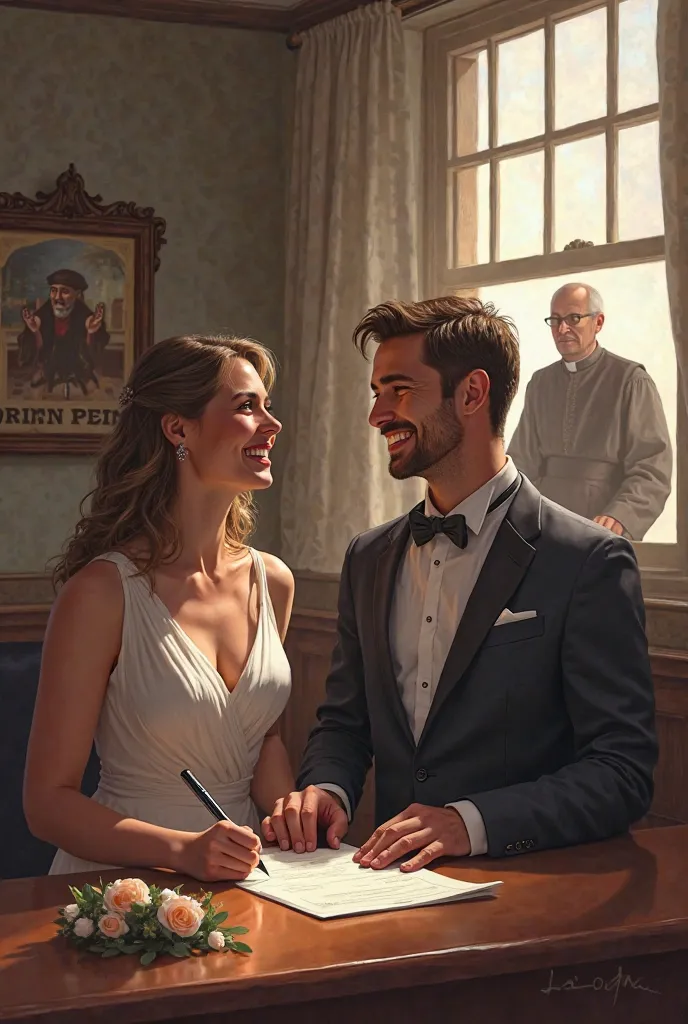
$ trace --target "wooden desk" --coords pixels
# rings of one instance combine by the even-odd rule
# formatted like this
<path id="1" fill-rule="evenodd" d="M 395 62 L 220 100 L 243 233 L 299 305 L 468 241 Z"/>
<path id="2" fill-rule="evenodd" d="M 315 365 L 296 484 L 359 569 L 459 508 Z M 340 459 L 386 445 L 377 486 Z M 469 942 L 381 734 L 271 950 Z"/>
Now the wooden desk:
<path id="1" fill-rule="evenodd" d="M 685 1024 L 688 1020 L 688 826 L 643 831 L 611 842 L 496 861 L 465 862 L 441 870 L 471 880 L 502 878 L 505 883 L 496 899 L 321 923 L 231 887 L 216 889 L 234 923 L 248 926 L 254 953 L 246 958 L 231 954 L 181 961 L 165 960 L 151 968 L 141 968 L 134 957 L 111 960 L 82 959 L 56 935 L 52 923 L 57 905 L 69 901 L 65 878 L 24 879 L 0 883 L 0 1021 L 48 1021 L 52 1024 L 127 1024 L 144 1021 L 231 1021 L 235 1012 L 241 1024 L 339 1024 L 344 1021 L 377 1024 L 456 1022 L 463 1024 L 622 1024 Z M 154 872 L 136 872 L 153 881 Z"/>

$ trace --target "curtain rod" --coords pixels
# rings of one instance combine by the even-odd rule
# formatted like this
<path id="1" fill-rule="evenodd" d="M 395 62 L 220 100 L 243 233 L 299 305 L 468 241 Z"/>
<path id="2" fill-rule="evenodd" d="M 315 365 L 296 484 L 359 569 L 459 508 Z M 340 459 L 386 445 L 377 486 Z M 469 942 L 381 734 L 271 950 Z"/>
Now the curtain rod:
<path id="1" fill-rule="evenodd" d="M 450 0 L 392 0 L 393 6 L 401 12 L 402 17 L 435 7 L 441 7 Z M 291 32 L 286 39 L 286 44 L 288 49 L 294 51 L 299 50 L 303 42 L 304 33 L 309 28 L 315 27 L 316 24 L 321 23 L 329 19 L 324 19 L 320 22 L 316 22 L 305 29 Z M 364 0 L 356 6 L 363 6 L 376 1 L 374 0 Z M 352 6 L 352 10 L 357 9 Z"/>

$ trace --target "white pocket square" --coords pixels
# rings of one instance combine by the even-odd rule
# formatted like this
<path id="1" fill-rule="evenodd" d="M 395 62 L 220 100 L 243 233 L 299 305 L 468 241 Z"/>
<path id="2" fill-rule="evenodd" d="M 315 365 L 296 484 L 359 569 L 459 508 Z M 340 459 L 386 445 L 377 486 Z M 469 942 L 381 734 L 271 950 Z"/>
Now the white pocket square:
<path id="1" fill-rule="evenodd" d="M 531 610 L 514 613 L 507 608 L 505 608 L 496 621 L 494 625 L 497 626 L 507 623 L 516 622 L 537 617 L 537 613 L 535 610 Z"/>

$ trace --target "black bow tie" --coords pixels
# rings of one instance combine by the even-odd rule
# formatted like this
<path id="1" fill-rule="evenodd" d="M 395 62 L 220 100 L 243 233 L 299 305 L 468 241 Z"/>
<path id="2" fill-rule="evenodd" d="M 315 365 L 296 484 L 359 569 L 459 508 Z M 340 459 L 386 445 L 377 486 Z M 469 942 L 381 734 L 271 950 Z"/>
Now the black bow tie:
<path id="1" fill-rule="evenodd" d="M 425 502 L 422 502 L 409 513 L 409 521 L 413 540 L 417 546 L 421 546 L 429 542 L 437 533 L 444 533 L 458 547 L 462 549 L 466 547 L 468 539 L 468 534 L 465 516 L 461 514 L 456 514 L 445 517 L 432 516 L 427 518 L 422 511 Z M 512 482 L 489 506 L 486 513 L 487 516 L 505 502 L 519 487 L 522 479 L 519 473 Z"/>
<path id="2" fill-rule="evenodd" d="M 468 540 L 468 535 L 465 515 L 457 514 L 445 517 L 432 516 L 428 518 L 417 506 L 409 514 L 409 521 L 413 540 L 418 547 L 430 542 L 437 533 L 444 533 L 459 548 L 465 548 Z"/>

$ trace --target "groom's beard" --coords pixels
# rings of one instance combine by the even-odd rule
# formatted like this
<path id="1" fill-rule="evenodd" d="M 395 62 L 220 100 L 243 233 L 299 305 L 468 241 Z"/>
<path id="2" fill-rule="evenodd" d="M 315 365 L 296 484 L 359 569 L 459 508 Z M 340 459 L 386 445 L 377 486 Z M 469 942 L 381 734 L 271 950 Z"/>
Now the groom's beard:
<path id="1" fill-rule="evenodd" d="M 451 453 L 455 452 L 463 445 L 464 429 L 456 416 L 453 399 L 448 399 L 443 401 L 437 411 L 420 424 L 414 435 L 414 442 L 408 456 L 403 456 L 396 460 L 391 459 L 388 467 L 390 475 L 395 479 L 401 480 L 424 475 Z"/>

